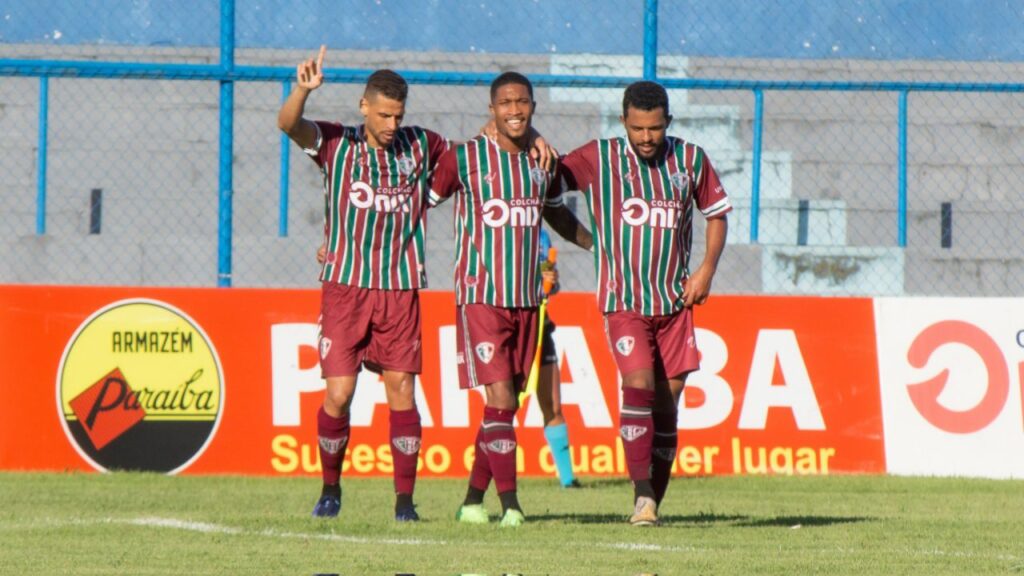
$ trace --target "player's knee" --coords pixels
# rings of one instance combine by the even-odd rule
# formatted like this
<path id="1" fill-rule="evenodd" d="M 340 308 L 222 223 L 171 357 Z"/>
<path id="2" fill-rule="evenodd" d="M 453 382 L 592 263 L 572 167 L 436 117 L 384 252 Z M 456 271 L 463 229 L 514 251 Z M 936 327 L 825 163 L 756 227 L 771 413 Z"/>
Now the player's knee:
<path id="1" fill-rule="evenodd" d="M 622 384 L 623 388 L 636 388 L 650 390 L 655 390 L 655 382 L 653 370 L 642 369 L 623 375 Z"/>
<path id="2" fill-rule="evenodd" d="M 342 389 L 334 389 L 328 387 L 324 400 L 325 410 L 329 413 L 333 412 L 338 413 L 347 413 L 350 407 L 354 391 Z"/>

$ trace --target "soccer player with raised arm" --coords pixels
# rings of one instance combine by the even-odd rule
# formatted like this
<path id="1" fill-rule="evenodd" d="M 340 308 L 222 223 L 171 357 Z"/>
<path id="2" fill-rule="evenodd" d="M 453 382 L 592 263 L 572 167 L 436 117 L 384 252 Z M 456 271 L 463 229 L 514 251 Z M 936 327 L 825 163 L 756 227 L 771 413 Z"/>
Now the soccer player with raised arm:
<path id="1" fill-rule="evenodd" d="M 623 382 L 620 428 L 629 475 L 634 487 L 633 525 L 644 526 L 658 524 L 658 508 L 667 490 L 677 446 L 677 407 L 688 374 L 699 367 L 693 320 L 693 306 L 705 303 L 726 240 L 729 200 L 709 159 L 702 147 L 665 133 L 672 119 L 666 90 L 657 83 L 642 80 L 625 89 L 621 120 L 627 136 L 592 141 L 567 155 L 560 164 L 560 184 L 563 190 L 583 190 L 591 215 L 594 238 L 598 305 L 604 314 L 607 337 Z M 705 255 L 699 266 L 691 273 L 692 218 L 695 206 L 707 221 Z"/>
<path id="2" fill-rule="evenodd" d="M 313 517 L 336 517 L 341 507 L 340 473 L 350 433 L 349 411 L 361 366 L 382 374 L 390 411 L 390 442 L 394 465 L 395 517 L 398 521 L 419 521 L 413 499 L 422 430 L 414 395 L 414 378 L 421 370 L 421 343 L 418 289 L 425 287 L 424 234 L 428 179 L 442 153 L 451 146 L 446 139 L 427 129 L 402 126 L 408 87 L 403 77 L 389 70 L 377 70 L 368 79 L 359 106 L 365 122 L 360 126 L 303 119 L 303 110 L 309 94 L 323 84 L 324 46 L 317 57 L 298 65 L 296 86 L 279 112 L 278 127 L 309 154 L 322 171 L 326 201 L 325 254 L 321 275 L 322 287 L 319 346 L 322 375 L 326 381 L 326 395 L 316 417 L 323 484 Z"/>
<path id="3" fill-rule="evenodd" d="M 461 388 L 484 386 L 486 405 L 475 443 L 475 457 L 466 497 L 456 516 L 460 522 L 485 523 L 490 519 L 481 502 L 493 477 L 503 510 L 501 526 L 520 526 L 525 520 L 517 495 L 515 414 L 518 407 L 518 394 L 531 367 L 538 334 L 538 309 L 541 287 L 538 253 L 541 214 L 556 230 L 574 242 L 585 235 L 572 213 L 562 205 L 560 196 L 552 187 L 553 175 L 527 154 L 528 136 L 535 107 L 532 85 L 521 73 L 507 72 L 494 79 L 490 88 L 490 110 L 497 132 L 495 139 L 483 135 L 451 149 L 440 159 L 431 184 L 430 203 L 434 205 L 455 194 L 456 261 L 455 270 L 457 360 Z"/>

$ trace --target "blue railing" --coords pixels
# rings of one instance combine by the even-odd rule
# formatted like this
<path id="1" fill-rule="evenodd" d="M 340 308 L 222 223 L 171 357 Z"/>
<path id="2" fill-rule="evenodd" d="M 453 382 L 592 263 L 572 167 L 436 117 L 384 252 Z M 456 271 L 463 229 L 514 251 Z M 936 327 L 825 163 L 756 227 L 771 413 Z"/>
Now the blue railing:
<path id="1" fill-rule="evenodd" d="M 281 82 L 283 98 L 287 98 L 295 70 L 288 67 L 240 66 L 235 64 L 235 0 L 221 0 L 220 65 L 49 60 L 0 59 L 0 76 L 39 77 L 39 118 L 36 234 L 46 234 L 46 183 L 48 78 L 99 78 L 216 81 L 220 84 L 218 250 L 217 285 L 231 287 L 232 273 L 233 167 L 234 82 Z M 752 187 L 750 243 L 758 243 L 761 176 L 764 91 L 838 91 L 893 92 L 897 94 L 898 134 L 897 245 L 905 248 L 907 228 L 907 123 L 910 92 L 980 92 L 997 93 L 1024 92 L 1024 83 L 990 83 L 841 81 L 829 82 L 681 78 L 657 79 L 657 0 L 646 0 L 644 16 L 643 75 L 647 79 L 656 79 L 669 89 L 751 91 L 754 101 L 752 157 Z M 539 87 L 622 88 L 636 80 L 632 77 L 531 74 L 531 81 Z M 495 75 L 490 73 L 399 71 L 411 84 L 487 86 Z M 288 139 L 281 137 L 279 235 L 287 237 L 289 148 Z M 324 69 L 325 81 L 336 83 L 363 83 L 373 70 L 343 68 Z"/>

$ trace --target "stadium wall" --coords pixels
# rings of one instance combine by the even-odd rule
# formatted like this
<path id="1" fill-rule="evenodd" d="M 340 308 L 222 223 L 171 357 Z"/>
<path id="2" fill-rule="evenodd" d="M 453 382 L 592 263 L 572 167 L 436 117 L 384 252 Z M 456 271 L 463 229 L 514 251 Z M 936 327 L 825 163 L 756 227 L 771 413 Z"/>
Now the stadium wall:
<path id="1" fill-rule="evenodd" d="M 676 460 L 677 475 L 878 473 L 1004 477 L 1024 477 L 1024 328 L 1024 306 L 1015 299 L 758 297 L 716 296 L 697 312 L 703 368 L 690 376 L 679 419 L 681 444 Z M 319 292 L 312 290 L 34 286 L 0 286 L 0 347 L 6 372 L 0 383 L 0 470 L 106 470 L 126 468 L 185 474 L 314 475 L 319 471 L 314 415 L 321 398 L 316 332 Z M 561 369 L 564 410 L 571 432 L 574 466 L 581 475 L 624 476 L 624 457 L 617 440 L 618 384 L 599 314 L 590 293 L 564 293 L 551 302 Z M 423 292 L 424 369 L 416 391 L 424 428 L 421 476 L 461 476 L 468 474 L 474 429 L 484 406 L 481 394 L 459 390 L 456 373 L 452 292 Z M 363 372 L 352 410 L 353 436 L 345 463 L 347 477 L 391 475 L 386 401 L 374 375 Z M 537 405 L 530 400 L 519 413 L 520 474 L 553 474 Z"/>

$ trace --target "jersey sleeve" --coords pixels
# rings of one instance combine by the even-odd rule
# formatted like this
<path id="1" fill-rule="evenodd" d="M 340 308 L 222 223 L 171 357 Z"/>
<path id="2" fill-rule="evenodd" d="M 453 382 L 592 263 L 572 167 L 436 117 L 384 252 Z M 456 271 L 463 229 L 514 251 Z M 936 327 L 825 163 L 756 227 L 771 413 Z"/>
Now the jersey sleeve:
<path id="1" fill-rule="evenodd" d="M 457 189 L 459 185 L 457 161 L 457 153 L 455 149 L 450 149 L 441 155 L 434 169 L 428 203 L 430 207 L 437 206 L 449 198 Z"/>
<path id="2" fill-rule="evenodd" d="M 586 191 L 595 180 L 598 153 L 598 142 L 594 140 L 575 150 L 560 159 L 556 175 L 556 188 L 561 192 L 575 190 Z"/>
<path id="3" fill-rule="evenodd" d="M 732 208 L 730 201 L 710 160 L 703 149 L 699 149 L 699 153 L 702 158 L 700 173 L 696 175 L 696 189 L 695 200 L 697 207 L 706 219 L 720 218 L 725 216 Z"/>
<path id="4" fill-rule="evenodd" d="M 445 138 L 439 134 L 430 130 L 424 130 L 427 140 L 428 151 L 427 152 L 428 162 L 427 169 L 432 172 L 437 165 L 441 157 L 454 146 L 452 141 Z"/>
<path id="5" fill-rule="evenodd" d="M 321 121 L 314 121 L 317 133 L 316 141 L 312 147 L 303 149 L 304 152 L 311 157 L 318 166 L 323 167 L 328 164 L 337 149 L 343 133 L 343 127 L 340 123 Z"/>

